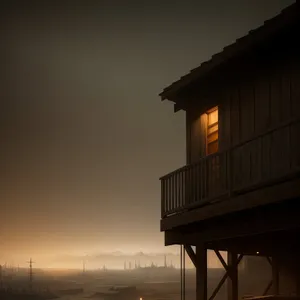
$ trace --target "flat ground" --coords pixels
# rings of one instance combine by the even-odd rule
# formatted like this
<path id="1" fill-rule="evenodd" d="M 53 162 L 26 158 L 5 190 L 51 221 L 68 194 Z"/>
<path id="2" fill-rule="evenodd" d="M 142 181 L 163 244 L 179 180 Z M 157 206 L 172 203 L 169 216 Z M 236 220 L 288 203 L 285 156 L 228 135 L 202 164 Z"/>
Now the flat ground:
<path id="1" fill-rule="evenodd" d="M 121 271 L 87 271 L 84 275 L 79 271 L 36 271 L 34 277 L 33 286 L 34 290 L 40 293 L 47 290 L 59 297 L 58 300 L 81 300 L 89 298 L 97 300 L 105 300 L 108 298 L 101 296 L 101 293 L 114 293 L 109 290 L 113 287 L 126 286 L 135 286 L 137 291 L 135 295 L 124 296 L 116 298 L 119 300 L 138 300 L 141 298 L 144 300 L 179 300 L 181 292 L 180 277 L 180 271 L 175 269 L 153 268 L 143 269 Z M 241 296 L 247 294 L 258 295 L 262 295 L 264 289 L 268 283 L 270 274 L 264 274 L 260 273 L 256 273 L 254 277 L 241 274 L 240 279 L 240 291 Z M 27 289 L 29 281 L 28 272 L 24 270 L 25 271 L 10 277 L 4 278 L 4 285 L 11 287 L 12 290 L 18 290 Z M 195 300 L 195 269 L 186 270 L 186 286 L 185 288 L 186 300 Z M 210 295 L 224 274 L 224 270 L 220 269 L 210 270 L 208 276 L 208 294 Z M 224 285 L 215 299 L 220 300 L 226 299 L 226 285 Z M 117 299 L 114 297 L 109 300 Z"/>

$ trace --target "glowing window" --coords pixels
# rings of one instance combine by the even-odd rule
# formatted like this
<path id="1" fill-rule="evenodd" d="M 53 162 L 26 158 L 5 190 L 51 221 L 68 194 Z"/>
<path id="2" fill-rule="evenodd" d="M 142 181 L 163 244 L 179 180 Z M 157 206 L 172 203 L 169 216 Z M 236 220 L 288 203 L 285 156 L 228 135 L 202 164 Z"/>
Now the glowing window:
<path id="1" fill-rule="evenodd" d="M 207 155 L 215 153 L 218 151 L 218 107 L 215 107 L 206 112 L 207 115 Z"/>

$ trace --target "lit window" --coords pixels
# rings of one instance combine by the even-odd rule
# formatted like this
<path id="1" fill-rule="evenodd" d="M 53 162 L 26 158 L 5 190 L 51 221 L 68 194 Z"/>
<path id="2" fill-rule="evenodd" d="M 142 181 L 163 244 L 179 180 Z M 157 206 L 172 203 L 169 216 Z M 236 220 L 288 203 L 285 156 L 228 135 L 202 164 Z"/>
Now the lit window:
<path id="1" fill-rule="evenodd" d="M 216 108 L 211 109 L 208 111 L 207 112 L 207 155 L 215 153 L 218 151 L 218 107 L 214 107 Z"/>

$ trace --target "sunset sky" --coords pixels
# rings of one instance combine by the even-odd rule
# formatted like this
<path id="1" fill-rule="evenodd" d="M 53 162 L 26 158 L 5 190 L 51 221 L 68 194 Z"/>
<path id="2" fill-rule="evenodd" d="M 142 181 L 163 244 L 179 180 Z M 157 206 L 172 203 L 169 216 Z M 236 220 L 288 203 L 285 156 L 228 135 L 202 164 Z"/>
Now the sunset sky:
<path id="1" fill-rule="evenodd" d="M 82 255 L 99 251 L 150 252 L 176 251 L 175 247 L 164 249 L 163 235 L 159 230 L 160 208 L 160 188 L 159 177 L 185 164 L 185 124 L 183 112 L 173 114 L 173 106 L 166 102 L 161 102 L 158 96 L 162 89 L 217 52 L 295 1 L 281 0 L 163 1 L 100 0 L 96 1 L 83 1 L 67 5 L 47 6 L 25 5 L 1 11 L 1 73 L 0 94 L 1 98 L 0 127 L 1 148 L 0 153 L 1 180 L 0 193 L 0 260 L 26 261 L 28 257 L 45 260 L 47 256 L 71 254 Z"/>

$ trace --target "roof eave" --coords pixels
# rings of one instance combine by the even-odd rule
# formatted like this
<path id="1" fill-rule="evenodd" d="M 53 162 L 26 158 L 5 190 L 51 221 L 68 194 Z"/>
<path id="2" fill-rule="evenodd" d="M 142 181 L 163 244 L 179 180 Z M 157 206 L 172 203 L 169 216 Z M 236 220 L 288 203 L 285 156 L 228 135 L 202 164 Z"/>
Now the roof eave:
<path id="1" fill-rule="evenodd" d="M 265 40 L 266 36 L 270 37 L 277 32 L 281 28 L 290 24 L 299 16 L 299 11 L 298 9 L 299 1 L 296 1 L 295 3 L 285 9 L 278 15 L 271 19 L 264 22 L 264 24 L 256 29 L 250 31 L 249 34 L 236 40 L 236 42 L 227 46 L 219 53 L 213 55 L 211 59 L 203 63 L 198 67 L 192 70 L 187 74 L 183 76 L 178 80 L 174 82 L 163 90 L 159 95 L 162 101 L 167 100 L 175 102 L 176 94 L 187 86 L 199 80 L 218 68 L 221 65 L 227 62 L 231 59 L 238 56 L 243 53 L 246 52 L 254 46 Z M 281 20 L 277 23 L 274 23 L 278 20 Z"/>

